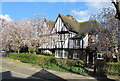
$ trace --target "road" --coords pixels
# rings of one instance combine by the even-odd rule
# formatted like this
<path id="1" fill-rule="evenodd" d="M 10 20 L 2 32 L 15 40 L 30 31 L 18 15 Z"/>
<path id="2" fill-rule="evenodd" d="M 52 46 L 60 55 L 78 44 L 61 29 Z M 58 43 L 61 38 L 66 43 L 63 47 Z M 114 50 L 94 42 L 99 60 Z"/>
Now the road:
<path id="1" fill-rule="evenodd" d="M 103 81 L 103 79 L 99 78 L 100 77 L 95 78 L 97 77 L 86 76 L 70 73 L 60 72 L 51 70 L 47 70 L 39 67 L 37 66 L 33 66 L 30 64 L 21 63 L 21 62 L 6 58 L 7 57 L 2 57 L 0 54 L 0 63 L 1 61 L 0 66 L 0 74 L 3 80 L 8 79 L 27 79 L 32 80 L 36 81 L 34 80 L 45 81 L 51 81 L 49 80 L 54 81 L 52 80 L 57 81 L 55 80 L 64 81 L 97 81 L 99 80 L 97 79 L 101 79 L 101 80 L 98 81 Z M 105 81 L 107 81 L 106 79 Z M 110 81 L 109 79 L 108 81 Z M 112 79 L 111 81 L 113 81 Z"/>

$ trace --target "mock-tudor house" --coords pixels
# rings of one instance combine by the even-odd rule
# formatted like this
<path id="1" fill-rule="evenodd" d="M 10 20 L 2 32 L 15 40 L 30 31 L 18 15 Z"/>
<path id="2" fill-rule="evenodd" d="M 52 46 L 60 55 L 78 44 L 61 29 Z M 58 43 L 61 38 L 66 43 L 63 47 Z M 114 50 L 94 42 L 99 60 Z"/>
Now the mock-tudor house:
<path id="1" fill-rule="evenodd" d="M 81 59 L 88 63 L 94 63 L 94 57 L 95 49 L 96 51 L 95 45 L 98 40 L 98 36 L 95 32 L 98 30 L 100 23 L 95 20 L 92 20 L 83 22 L 79 22 L 74 18 L 70 15 L 65 15 L 67 16 L 60 14 L 59 14 L 55 22 L 54 23 L 53 27 L 51 32 L 52 36 L 58 36 L 53 40 L 57 40 L 55 42 L 51 41 L 52 42 L 54 42 L 49 46 L 45 48 L 52 49 L 55 51 L 55 57 L 57 58 L 74 59 Z M 94 47 L 92 51 L 87 49 L 89 48 L 87 47 L 91 47 L 89 46 Z"/>

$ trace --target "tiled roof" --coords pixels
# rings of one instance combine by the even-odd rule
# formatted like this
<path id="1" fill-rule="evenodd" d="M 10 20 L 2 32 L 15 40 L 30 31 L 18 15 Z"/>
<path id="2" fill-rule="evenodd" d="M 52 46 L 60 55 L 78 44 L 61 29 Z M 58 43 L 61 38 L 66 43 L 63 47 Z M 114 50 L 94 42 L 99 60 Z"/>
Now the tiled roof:
<path id="1" fill-rule="evenodd" d="M 76 35 L 77 37 L 90 32 L 93 31 L 99 30 L 98 29 L 100 25 L 100 23 L 98 21 L 94 20 L 86 21 L 82 22 L 78 22 L 75 18 L 68 17 L 64 15 L 60 14 L 59 13 L 59 17 L 61 17 L 62 21 L 63 21 L 65 26 L 66 26 L 68 30 L 74 32 L 78 34 Z"/>

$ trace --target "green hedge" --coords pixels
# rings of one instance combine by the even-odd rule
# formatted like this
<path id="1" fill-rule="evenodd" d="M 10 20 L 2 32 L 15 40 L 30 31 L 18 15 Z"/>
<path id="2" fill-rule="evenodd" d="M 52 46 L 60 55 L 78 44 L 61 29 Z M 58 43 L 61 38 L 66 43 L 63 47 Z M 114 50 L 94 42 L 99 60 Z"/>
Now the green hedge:
<path id="1" fill-rule="evenodd" d="M 37 55 L 36 54 L 26 53 L 18 53 L 20 54 L 16 53 L 9 53 L 8 52 L 7 57 L 14 59 L 22 61 L 20 62 L 29 63 L 35 65 L 37 65 L 43 68 L 55 70 L 63 72 L 71 72 L 79 74 L 84 74 L 84 72 L 83 65 L 84 65 L 83 61 L 79 60 L 65 59 L 58 59 L 52 56 Z"/>
<path id="2" fill-rule="evenodd" d="M 106 74 L 115 75 L 120 75 L 120 63 L 116 62 L 107 62 L 109 63 L 105 63 L 104 68 Z"/>

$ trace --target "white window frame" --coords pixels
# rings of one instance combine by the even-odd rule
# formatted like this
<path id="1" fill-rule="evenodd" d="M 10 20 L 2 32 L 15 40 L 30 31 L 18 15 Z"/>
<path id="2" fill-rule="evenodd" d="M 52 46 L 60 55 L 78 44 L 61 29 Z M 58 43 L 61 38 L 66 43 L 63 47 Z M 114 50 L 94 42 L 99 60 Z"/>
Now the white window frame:
<path id="1" fill-rule="evenodd" d="M 55 56 L 57 58 L 63 58 L 63 50 L 57 50 Z"/>
<path id="2" fill-rule="evenodd" d="M 73 59 L 79 59 L 78 54 L 79 53 L 74 53 L 73 55 Z M 78 57 L 75 57 L 76 56 Z"/>
<path id="3" fill-rule="evenodd" d="M 63 58 L 66 58 L 67 60 L 68 56 L 68 51 L 63 50 Z M 65 56 L 65 54 L 66 54 L 66 55 Z"/>
<path id="4" fill-rule="evenodd" d="M 103 57 L 102 53 L 97 53 L 97 59 L 103 59 Z M 98 56 L 99 54 L 100 56 L 101 57 Z"/>

